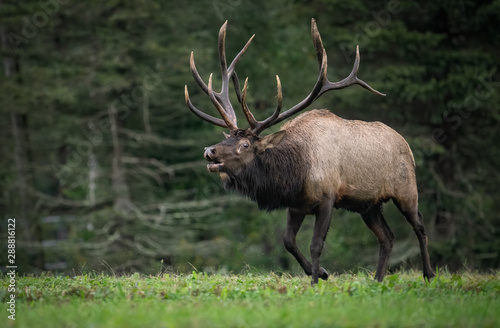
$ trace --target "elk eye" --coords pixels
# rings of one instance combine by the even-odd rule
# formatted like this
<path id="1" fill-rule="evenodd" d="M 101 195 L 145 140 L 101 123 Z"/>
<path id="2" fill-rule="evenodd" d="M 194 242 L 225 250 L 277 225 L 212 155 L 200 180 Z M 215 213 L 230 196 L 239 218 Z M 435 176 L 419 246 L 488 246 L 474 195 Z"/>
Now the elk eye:
<path id="1" fill-rule="evenodd" d="M 244 143 L 242 146 L 245 148 L 248 148 L 249 146 L 249 144 L 248 143 Z"/>

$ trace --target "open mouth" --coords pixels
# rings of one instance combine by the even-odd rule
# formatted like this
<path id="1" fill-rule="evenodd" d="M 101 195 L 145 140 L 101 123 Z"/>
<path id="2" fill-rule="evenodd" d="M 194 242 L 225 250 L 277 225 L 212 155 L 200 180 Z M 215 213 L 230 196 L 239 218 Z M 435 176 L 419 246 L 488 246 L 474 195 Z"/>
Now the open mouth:
<path id="1" fill-rule="evenodd" d="M 221 172 L 224 166 L 224 164 L 222 163 L 214 163 L 216 162 L 207 164 L 207 170 L 210 172 Z"/>

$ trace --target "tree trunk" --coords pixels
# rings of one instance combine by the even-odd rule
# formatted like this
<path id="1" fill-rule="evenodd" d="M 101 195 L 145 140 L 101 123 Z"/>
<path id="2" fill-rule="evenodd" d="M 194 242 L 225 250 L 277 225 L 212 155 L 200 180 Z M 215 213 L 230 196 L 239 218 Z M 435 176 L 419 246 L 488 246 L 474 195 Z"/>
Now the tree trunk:
<path id="1" fill-rule="evenodd" d="M 125 169 L 123 166 L 122 158 L 123 154 L 123 146 L 120 142 L 118 134 L 118 127 L 119 123 L 118 118 L 118 113 L 110 107 L 108 111 L 110 122 L 113 149 L 112 168 L 112 187 L 115 198 L 114 203 L 114 208 L 116 211 L 125 213 L 130 211 L 133 206 L 130 198 L 129 189 L 125 175 Z"/>

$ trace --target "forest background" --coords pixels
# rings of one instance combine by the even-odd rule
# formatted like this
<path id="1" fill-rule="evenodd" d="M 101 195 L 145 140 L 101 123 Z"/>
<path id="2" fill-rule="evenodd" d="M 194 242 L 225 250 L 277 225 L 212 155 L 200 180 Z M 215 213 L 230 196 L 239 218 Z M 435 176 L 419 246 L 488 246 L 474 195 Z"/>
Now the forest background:
<path id="1" fill-rule="evenodd" d="M 307 96 L 317 77 L 317 64 L 310 36 L 310 18 L 316 18 L 329 58 L 329 76 L 331 81 L 343 79 L 352 68 L 357 44 L 361 49 L 360 77 L 388 96 L 380 98 L 356 86 L 324 95 L 310 108 L 327 108 L 343 118 L 383 122 L 401 133 L 412 147 L 417 166 L 420 206 L 429 234 L 432 265 L 453 270 L 465 267 L 483 270 L 500 268 L 500 175 L 499 171 L 500 75 L 500 1 L 342 1 L 338 0 L 254 1 L 235 0 L 183 1 L 83 1 L 58 0 L 22 1 L 0 0 L 1 67 L 0 78 L 0 208 L 2 241 L 6 240 L 8 218 L 16 218 L 16 259 L 20 272 L 58 271 L 79 273 L 92 270 L 103 271 L 156 273 L 160 271 L 187 272 L 194 268 L 208 272 L 239 272 L 253 269 L 295 273 L 301 270 L 281 244 L 285 225 L 285 211 L 260 212 L 255 204 L 223 190 L 217 176 L 206 171 L 202 148 L 221 141 L 223 129 L 206 123 L 189 112 L 184 100 L 184 85 L 188 85 L 192 101 L 206 112 L 217 115 L 207 96 L 196 87 L 189 70 L 189 55 L 194 50 L 198 70 L 206 81 L 212 71 L 218 88 L 217 32 L 225 20 L 229 20 L 226 43 L 228 58 L 232 59 L 254 32 L 257 36 L 236 69 L 240 78 L 249 77 L 248 105 L 259 119 L 269 116 L 276 103 L 275 74 L 281 76 L 285 110 Z M 374 270 L 378 243 L 356 213 L 335 210 L 322 261 L 327 271 Z M 386 219 L 397 235 L 390 263 L 391 269 L 420 267 L 418 242 L 412 230 L 392 204 L 385 205 Z M 312 220 L 307 220 L 299 238 L 301 249 L 308 250 Z M 5 268 L 7 256 L 0 258 L 0 265 Z"/>

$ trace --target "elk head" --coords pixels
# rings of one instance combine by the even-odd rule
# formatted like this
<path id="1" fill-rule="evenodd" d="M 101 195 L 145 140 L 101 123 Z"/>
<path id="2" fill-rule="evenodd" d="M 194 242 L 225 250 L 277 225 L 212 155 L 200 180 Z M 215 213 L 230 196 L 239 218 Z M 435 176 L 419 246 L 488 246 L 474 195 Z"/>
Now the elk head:
<path id="1" fill-rule="evenodd" d="M 222 26 L 219 32 L 218 48 L 222 79 L 221 92 L 214 91 L 212 85 L 212 73 L 206 85 L 196 69 L 193 52 L 190 58 L 190 68 L 195 81 L 209 97 L 220 114 L 222 119 L 216 118 L 203 112 L 195 107 L 190 100 L 187 86 L 185 86 L 185 96 L 186 104 L 193 113 L 200 118 L 215 125 L 230 129 L 230 134 L 225 134 L 225 140 L 215 145 L 205 148 L 204 158 L 209 162 L 207 169 L 211 172 L 219 172 L 223 178 L 228 175 L 233 176 L 237 175 L 249 165 L 254 162 L 255 158 L 264 154 L 267 150 L 276 146 L 285 138 L 286 134 L 285 130 L 263 137 L 258 136 L 267 128 L 276 124 L 294 115 L 307 107 L 316 99 L 326 92 L 332 90 L 342 89 L 354 84 L 358 84 L 376 94 L 385 96 L 357 77 L 360 59 L 358 46 L 356 52 L 356 57 L 352 71 L 345 79 L 337 82 L 330 82 L 327 77 L 327 56 L 315 20 L 311 21 L 311 33 L 318 60 L 319 72 L 318 78 L 309 95 L 297 104 L 281 113 L 283 97 L 280 79 L 276 75 L 277 85 L 277 105 L 272 115 L 263 121 L 257 121 L 248 108 L 246 102 L 246 95 L 248 84 L 248 77 L 245 81 L 242 91 L 240 91 L 240 82 L 235 70 L 235 66 L 249 46 L 255 35 L 250 38 L 228 67 L 225 52 L 225 43 L 227 20 Z M 246 129 L 238 128 L 236 115 L 229 98 L 229 92 L 230 78 L 233 84 L 237 98 L 246 119 L 250 127 Z"/>

